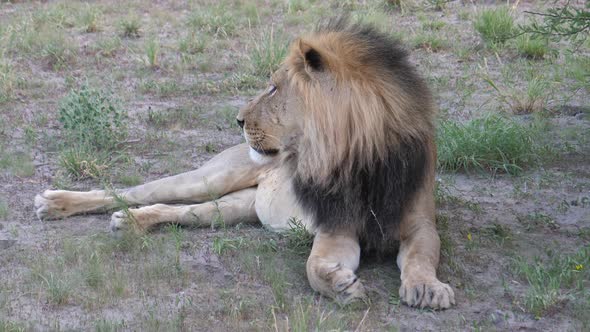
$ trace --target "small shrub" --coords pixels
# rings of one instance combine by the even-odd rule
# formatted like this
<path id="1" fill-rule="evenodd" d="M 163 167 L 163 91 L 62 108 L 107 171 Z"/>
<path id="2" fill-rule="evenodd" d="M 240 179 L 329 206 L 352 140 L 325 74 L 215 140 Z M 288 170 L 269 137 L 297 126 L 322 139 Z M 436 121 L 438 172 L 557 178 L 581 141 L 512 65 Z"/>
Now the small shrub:
<path id="1" fill-rule="evenodd" d="M 511 174 L 516 174 L 524 168 L 537 162 L 547 149 L 539 143 L 542 132 L 536 124 L 522 124 L 514 120 L 497 115 L 490 115 L 475 119 L 463 124 L 451 121 L 443 121 L 439 123 L 437 134 L 438 154 L 438 163 L 440 168 L 452 171 L 477 169 L 490 171 L 495 173 L 499 171 Z"/>
<path id="2" fill-rule="evenodd" d="M 76 179 L 93 178 L 103 177 L 105 171 L 120 155 L 117 150 L 118 145 L 127 135 L 125 119 L 126 119 L 126 112 L 118 107 L 107 93 L 85 87 L 71 91 L 60 103 L 58 120 L 62 123 L 62 134 L 64 142 L 59 155 L 59 164 L 70 176 Z"/>
<path id="3" fill-rule="evenodd" d="M 544 57 L 549 51 L 548 40 L 541 37 L 533 37 L 527 34 L 525 34 L 520 36 L 515 39 L 515 45 L 518 52 L 523 56 L 533 59 L 540 59 Z"/>
<path id="4" fill-rule="evenodd" d="M 257 41 L 254 41 L 254 47 L 250 55 L 250 58 L 252 62 L 254 74 L 260 76 L 267 77 L 278 68 L 287 54 L 288 46 L 281 33 L 275 33 L 273 29 L 271 29 L 270 33 L 263 35 L 261 39 Z"/>
<path id="5" fill-rule="evenodd" d="M 87 5 L 87 6 L 80 16 L 80 22 L 85 32 L 90 33 L 99 32 L 99 23 L 102 13 L 98 8 Z"/>
<path id="6" fill-rule="evenodd" d="M 132 38 L 136 38 L 140 37 L 140 33 L 141 23 L 140 18 L 134 15 L 130 15 L 123 19 L 121 20 L 119 24 L 122 31 L 122 36 Z"/>
<path id="7" fill-rule="evenodd" d="M 62 132 L 67 143 L 71 146 L 83 147 L 98 150 L 114 150 L 119 142 L 126 137 L 127 133 L 125 124 L 126 112 L 118 107 L 109 95 L 104 92 L 84 86 L 80 89 L 71 91 L 60 103 L 58 118 L 63 127 Z"/>
<path id="8" fill-rule="evenodd" d="M 515 28 L 514 23 L 514 19 L 510 10 L 507 6 L 494 9 L 485 9 L 477 18 L 475 24 L 475 28 L 486 42 L 493 45 L 502 44 L 513 36 Z"/>

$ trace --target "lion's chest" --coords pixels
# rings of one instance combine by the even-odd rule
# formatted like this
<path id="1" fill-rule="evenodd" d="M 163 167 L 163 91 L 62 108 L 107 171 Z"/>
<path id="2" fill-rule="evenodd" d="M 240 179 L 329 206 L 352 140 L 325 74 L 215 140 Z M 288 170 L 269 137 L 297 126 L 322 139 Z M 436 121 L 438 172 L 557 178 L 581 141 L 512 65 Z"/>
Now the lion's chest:
<path id="1" fill-rule="evenodd" d="M 311 231 L 312 220 L 304 212 L 298 203 L 292 188 L 291 177 L 281 167 L 270 171 L 261 177 L 258 185 L 256 197 L 255 208 L 259 219 L 264 226 L 273 231 L 280 232 L 290 229 L 289 221 L 294 218 L 301 220 L 304 225 Z"/>

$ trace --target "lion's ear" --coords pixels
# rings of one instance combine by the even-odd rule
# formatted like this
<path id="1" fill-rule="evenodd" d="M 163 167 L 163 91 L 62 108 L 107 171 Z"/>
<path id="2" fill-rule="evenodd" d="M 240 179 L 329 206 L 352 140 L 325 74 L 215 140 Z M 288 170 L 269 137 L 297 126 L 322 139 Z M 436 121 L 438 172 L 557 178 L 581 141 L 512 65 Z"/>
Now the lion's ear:
<path id="1" fill-rule="evenodd" d="M 299 50 L 304 60 L 304 62 L 308 70 L 315 71 L 324 71 L 324 60 L 322 56 L 319 51 L 299 38 L 298 43 Z"/>

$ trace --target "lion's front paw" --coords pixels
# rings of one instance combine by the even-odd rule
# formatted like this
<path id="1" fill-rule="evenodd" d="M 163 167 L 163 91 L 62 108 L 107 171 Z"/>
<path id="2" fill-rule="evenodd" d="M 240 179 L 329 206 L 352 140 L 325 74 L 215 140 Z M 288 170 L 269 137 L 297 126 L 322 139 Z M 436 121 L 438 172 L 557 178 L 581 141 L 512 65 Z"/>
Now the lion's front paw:
<path id="1" fill-rule="evenodd" d="M 333 298 L 342 305 L 345 305 L 359 300 L 364 301 L 368 300 L 364 286 L 351 269 L 343 267 L 339 264 L 330 262 L 317 261 L 308 266 L 308 278 L 312 287 L 323 295 Z"/>
<path id="2" fill-rule="evenodd" d="M 431 308 L 436 310 L 449 308 L 450 306 L 455 304 L 455 299 L 453 289 L 447 284 L 443 283 L 436 279 L 431 281 L 415 280 L 417 281 L 410 280 L 402 282 L 399 292 L 402 301 L 412 307 Z"/>
<path id="3" fill-rule="evenodd" d="M 36 215 L 40 220 L 57 219 L 63 218 L 71 215 L 73 213 L 68 210 L 66 205 L 65 198 L 62 191 L 47 190 L 41 194 L 35 196 L 34 203 L 34 207 L 36 211 Z"/>
<path id="4" fill-rule="evenodd" d="M 145 232 L 145 228 L 140 225 L 134 215 L 133 209 L 130 209 L 126 211 L 118 211 L 113 213 L 111 217 L 110 228 L 111 232 L 115 235 L 119 235 L 124 232 L 131 231 L 136 233 L 141 234 Z"/>

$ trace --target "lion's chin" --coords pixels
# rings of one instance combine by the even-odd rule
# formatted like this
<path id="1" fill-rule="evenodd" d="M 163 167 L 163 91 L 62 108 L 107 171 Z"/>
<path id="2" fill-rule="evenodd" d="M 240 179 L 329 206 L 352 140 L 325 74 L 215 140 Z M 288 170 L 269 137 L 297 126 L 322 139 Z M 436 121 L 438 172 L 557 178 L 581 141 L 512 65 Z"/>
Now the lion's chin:
<path id="1" fill-rule="evenodd" d="M 276 149 L 268 150 L 263 150 L 254 148 L 250 146 L 249 152 L 249 156 L 251 160 L 258 164 L 265 164 L 271 162 L 276 155 L 280 152 Z"/>

